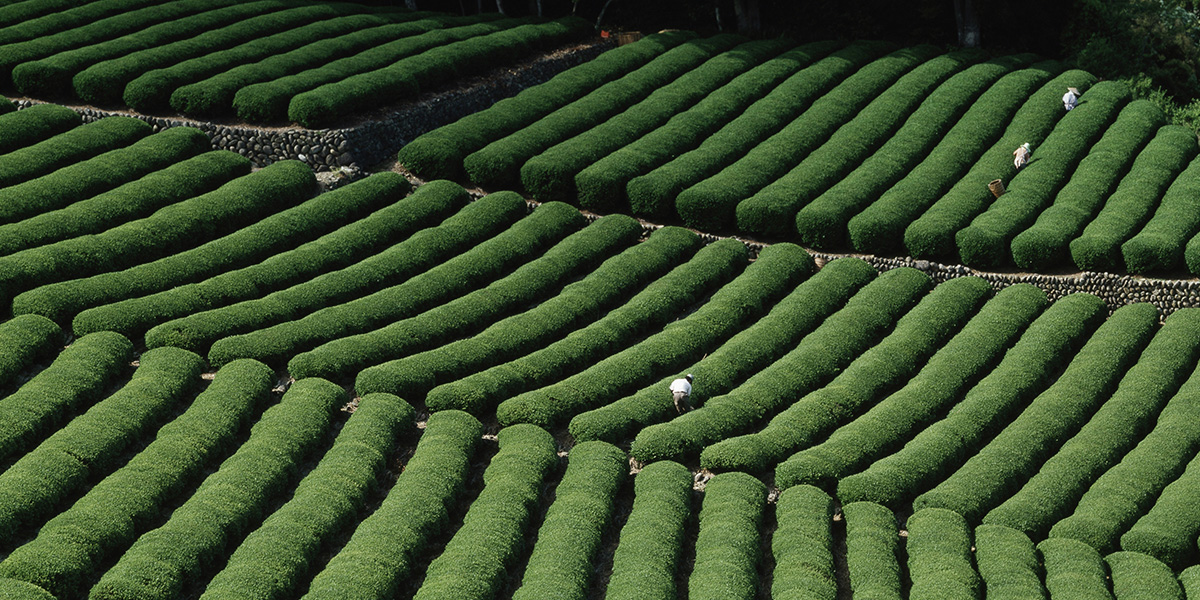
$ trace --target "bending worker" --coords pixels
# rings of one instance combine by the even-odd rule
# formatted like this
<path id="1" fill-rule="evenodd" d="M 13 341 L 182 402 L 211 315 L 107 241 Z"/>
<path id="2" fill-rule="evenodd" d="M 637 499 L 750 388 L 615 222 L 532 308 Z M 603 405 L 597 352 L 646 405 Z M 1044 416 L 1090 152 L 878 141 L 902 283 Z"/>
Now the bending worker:
<path id="1" fill-rule="evenodd" d="M 679 378 L 672 381 L 669 388 L 673 395 L 674 403 L 676 409 L 679 414 L 690 410 L 689 399 L 692 388 L 693 374 L 687 374 L 685 378 Z"/>

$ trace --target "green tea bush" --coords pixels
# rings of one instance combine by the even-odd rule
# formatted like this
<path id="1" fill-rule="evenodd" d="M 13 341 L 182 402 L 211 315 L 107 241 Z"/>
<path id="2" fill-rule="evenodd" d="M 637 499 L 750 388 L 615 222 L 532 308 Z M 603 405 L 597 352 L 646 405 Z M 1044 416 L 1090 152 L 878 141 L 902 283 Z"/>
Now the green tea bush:
<path id="1" fill-rule="evenodd" d="M 0 101 L 0 152 L 5 154 L 26 146 L 29 146 L 67 131 L 82 124 L 82 117 L 73 110 L 62 106 L 50 104 L 37 104 L 20 111 L 16 110 L 16 105 L 5 99 L 6 104 Z"/>
<path id="2" fill-rule="evenodd" d="M 301 463 L 318 449 L 330 426 L 334 411 L 347 401 L 345 390 L 318 377 L 295 381 L 279 403 L 268 408 L 252 428 L 249 438 L 205 480 L 194 493 L 159 527 L 142 534 L 111 568 L 102 575 L 90 594 L 95 598 L 148 600 L 177 597 L 187 581 L 225 555 L 227 547 L 233 546 L 260 523 L 273 500 L 288 491 Z"/>
<path id="3" fill-rule="evenodd" d="M 0 461 L 15 457 L 33 447 L 50 433 L 65 424 L 74 414 L 98 401 L 117 378 L 127 374 L 127 368 L 133 356 L 133 345 L 121 335 L 111 332 L 99 332 L 79 338 L 58 354 L 50 365 L 22 385 L 16 391 L 0 400 Z M 31 317 L 19 317 L 5 324 L 31 319 Z M 5 348 L 17 348 L 16 343 L 12 342 Z M 0 338 L 6 337 L 0 328 Z"/>
<path id="4" fill-rule="evenodd" d="M 689 226 L 709 230 L 719 230 L 750 226 L 745 221 L 738 223 L 736 219 L 737 204 L 785 175 L 848 123 L 876 97 L 881 95 L 906 74 L 939 54 L 937 49 L 926 44 L 901 49 L 860 68 L 835 87 L 816 99 L 807 110 L 717 173 L 680 192 L 676 200 L 676 211 Z"/>
<path id="5" fill-rule="evenodd" d="M 550 597 L 566 600 L 585 600 L 593 577 L 593 562 L 601 548 L 604 532 L 612 520 L 616 495 L 627 476 L 628 466 L 624 452 L 609 443 L 594 441 L 574 445 L 568 455 L 568 465 L 561 481 L 555 488 L 555 497 L 537 534 L 537 540 L 532 550 L 520 584 L 513 595 L 513 600 L 539 600 Z"/>
<path id="6" fill-rule="evenodd" d="M 781 492 L 776 503 L 777 527 L 772 535 L 771 549 L 775 562 L 771 587 L 771 597 L 776 600 L 834 600 L 837 596 L 837 584 L 834 565 L 832 528 L 834 508 L 832 498 L 820 489 L 810 486 L 796 486 Z"/>
<path id="7" fill-rule="evenodd" d="M 910 267 L 886 272 L 862 288 L 840 309 L 804 338 L 794 349 L 723 396 L 712 397 L 700 408 L 670 421 L 645 428 L 635 437 L 630 453 L 642 462 L 699 454 L 705 447 L 752 428 L 790 405 L 796 399 L 824 386 L 868 348 L 878 343 L 895 324 L 932 286 L 927 275 Z"/>
<path id="8" fill-rule="evenodd" d="M 866 262 L 853 259 L 838 259 L 827 264 L 772 307 L 767 315 L 750 324 L 719 347 L 688 367 L 678 371 L 696 374 L 696 381 L 689 401 L 699 407 L 709 398 L 727 393 L 747 378 L 771 364 L 779 356 L 784 354 L 848 300 L 857 289 L 876 276 L 877 272 Z M 632 436 L 644 427 L 670 419 L 676 412 L 668 387 L 677 374 L 673 374 L 628 396 L 601 407 L 577 415 L 569 422 L 569 431 L 576 440 L 603 440 L 615 443 Z M 785 248 L 790 244 L 782 243 L 767 248 Z"/>
<path id="9" fill-rule="evenodd" d="M 391 596 L 398 586 L 413 570 L 417 555 L 434 535 L 447 525 L 449 508 L 464 494 L 475 448 L 483 432 L 479 420 L 461 411 L 443 411 L 430 416 L 413 455 L 379 507 L 360 523 L 349 540 L 313 579 L 303 600 L 337 600 L 383 598 Z"/>
<path id="10" fill-rule="evenodd" d="M 151 133 L 152 127 L 144 121 L 130 117 L 117 116 L 100 119 L 91 123 L 70 128 L 63 132 L 33 144 L 24 146 L 0 156 L 0 188 L 15 185 L 91 158 L 118 147 L 126 146 Z M 43 111 L 38 118 L 45 117 Z"/>
<path id="11" fill-rule="evenodd" d="M 259 221 L 193 248 L 123 270 L 45 286 L 21 294 L 14 301 L 14 312 L 43 314 L 59 321 L 67 321 L 86 308 L 166 290 L 259 263 L 356 220 L 401 198 L 411 187 L 403 177 L 394 173 L 382 173 L 362 181 L 312 198 L 297 205 L 266 216 Z"/>
<path id="12" fill-rule="evenodd" d="M 641 225 L 631 217 L 613 214 L 599 219 L 583 229 L 571 235 L 539 257 L 519 267 L 507 276 L 479 289 L 422 313 L 369 332 L 336 339 L 291 358 L 288 363 L 288 373 L 297 378 L 306 376 L 341 377 L 352 375 L 366 368 L 403 357 L 447 342 L 464 333 L 480 329 L 520 309 L 544 300 L 572 280 L 596 269 L 602 261 L 634 244 L 642 232 Z"/>
<path id="13" fill-rule="evenodd" d="M 1165 119 L 1161 110 L 1148 100 L 1135 100 L 1123 109 L 1115 122 L 1080 163 L 1078 169 L 1054 199 L 1053 204 L 1040 213 L 1033 225 L 1013 238 L 1011 244 L 1013 263 L 1025 269 L 1042 271 L 1069 263 L 1068 245 L 1098 213 L 1106 200 L 1115 193 L 1122 193 L 1127 180 L 1133 186 L 1141 175 L 1134 175 L 1145 163 L 1143 158 L 1162 133 Z"/>
<path id="14" fill-rule="evenodd" d="M 564 105 L 520 130 L 494 141 L 464 157 L 463 167 L 470 180 L 486 188 L 496 188 L 518 184 L 521 165 L 556 144 L 590 129 L 640 102 L 655 90 L 666 85 L 718 54 L 745 40 L 742 36 L 723 34 L 709 38 L 694 39 L 672 47 L 637 69 L 596 89 L 584 96 Z"/>
<path id="15" fill-rule="evenodd" d="M 816 268 L 809 255 L 796 245 L 769 245 L 737 278 L 720 288 L 700 307 L 636 344 L 596 362 L 584 370 L 550 385 L 514 396 L 502 402 L 497 412 L 502 422 L 513 414 L 541 426 L 564 423 L 580 412 L 601 406 L 648 381 L 657 379 L 700 359 L 759 316 Z"/>
<path id="16" fill-rule="evenodd" d="M 984 582 L 988 598 L 999 600 L 1024 600 L 1047 599 L 1047 593 L 1043 585 L 1042 567 L 1039 561 L 1034 544 L 1027 535 L 1020 531 L 1003 525 L 985 524 L 975 528 L 975 555 L 979 573 Z"/>
<path id="17" fill-rule="evenodd" d="M 766 503 L 767 489 L 761 481 L 745 473 L 723 473 L 715 476 L 707 482 L 702 506 L 699 516 L 699 532 L 696 540 L 694 565 L 688 583 L 689 600 L 752 600 L 757 597 L 758 583 L 758 562 L 760 554 L 760 534 Z"/>
<path id="18" fill-rule="evenodd" d="M 978 447 L 998 431 L 1051 380 L 1104 319 L 1107 311 L 1102 300 L 1089 294 L 1073 294 L 1057 300 L 1028 327 L 1014 346 L 1008 350 L 998 366 L 967 392 L 945 417 L 927 427 L 895 453 L 879 459 L 864 471 L 843 478 L 838 482 L 837 495 L 843 502 L 870 501 L 895 507 L 911 499 L 932 484 L 949 475 Z"/>
<path id="19" fill-rule="evenodd" d="M 906 542 L 909 575 L 911 580 L 910 598 L 979 598 L 983 589 L 983 583 L 973 563 L 971 530 L 963 516 L 951 510 L 940 508 L 926 508 L 915 511 L 907 521 L 908 536 Z"/>
<path id="20" fill-rule="evenodd" d="M 798 451 L 776 468 L 776 482 L 781 487 L 802 483 L 824 485 L 867 467 L 870 463 L 896 450 L 908 439 L 945 412 L 992 369 L 1047 304 L 1045 293 L 1030 284 L 1017 284 L 1004 289 L 982 307 L 961 330 L 942 347 L 900 388 L 868 409 L 854 420 L 838 428 L 822 442 Z M 803 423 L 803 419 L 794 416 L 792 423 Z M 715 452 L 720 443 L 705 452 Z"/>
<path id="21" fill-rule="evenodd" d="M 695 148 L 676 157 L 646 173 L 630 179 L 626 186 L 631 210 L 638 215 L 674 216 L 677 197 L 682 191 L 722 170 L 793 121 L 832 88 L 870 62 L 895 49 L 894 45 L 884 42 L 869 42 L 859 41 L 839 50 L 792 75 L 704 140 Z"/>
<path id="22" fill-rule="evenodd" d="M 206 467 L 220 458 L 235 444 L 238 433 L 249 424 L 267 402 L 274 380 L 272 371 L 261 363 L 245 361 L 228 365 L 182 414 L 160 429 L 155 439 L 125 465 L 98 483 L 68 509 L 54 517 L 39 530 L 34 540 L 16 549 L 0 566 L 10 576 L 34 582 L 61 597 L 79 595 L 101 567 L 105 557 L 120 555 L 163 511 L 162 506 L 187 489 Z M 106 597 L 101 589 L 93 593 L 102 597 Z"/>
<path id="23" fill-rule="evenodd" d="M 612 571 L 608 581 L 606 600 L 629 600 L 637 598 L 674 598 L 676 594 L 676 573 L 683 551 L 686 523 L 691 512 L 692 476 L 689 470 L 679 463 L 664 461 L 647 466 L 635 475 L 633 507 L 621 531 L 619 542 L 614 553 Z"/>
<path id="24" fill-rule="evenodd" d="M 1118 462 L 1153 425 L 1161 410 L 1188 377 L 1200 354 L 1200 309 L 1184 309 L 1171 314 L 1132 367 L 1122 377 L 1117 388 L 1077 433 L 1063 444 L 1017 492 L 987 514 L 982 522 L 999 524 L 1018 529 L 1032 536 L 1043 537 L 1051 525 L 1065 517 L 1094 480 Z"/>
<path id="25" fill-rule="evenodd" d="M 430 182 L 423 186 L 422 191 L 401 199 L 361 219 L 292 249 L 272 256 L 257 264 L 225 272 L 199 282 L 186 284 L 155 293 L 85 309 L 78 313 L 71 325 L 76 335 L 103 330 L 112 330 L 135 336 L 160 323 L 268 294 L 363 260 L 385 247 L 398 243 L 418 230 L 447 217 L 467 204 L 468 197 L 461 187 L 445 182 Z M 380 173 L 344 189 L 346 194 L 371 193 L 391 194 L 400 182 L 394 177 Z M 450 193 L 433 193 L 438 190 L 450 190 Z"/>
<path id="26" fill-rule="evenodd" d="M 65 340 L 62 330 L 52 321 L 43 317 L 34 315 L 22 315 L 0 322 L 0 386 L 9 386 L 21 372 L 33 366 L 36 361 L 56 353 Z"/>
<path id="27" fill-rule="evenodd" d="M 853 502 L 841 506 L 846 528 L 846 561 L 851 594 L 882 600 L 902 600 L 902 573 L 899 558 L 900 538 L 895 515 L 887 507 L 871 502 Z"/>
<path id="28" fill-rule="evenodd" d="M 1118 600 L 1184 600 L 1184 591 L 1170 568 L 1153 557 L 1137 552 L 1122 551 L 1109 554 L 1104 558 L 1111 572 L 1113 596 Z"/>
<path id="29" fill-rule="evenodd" d="M 1104 196 L 1115 182 L 1129 167 L 1134 155 L 1149 138 L 1155 126 L 1163 122 L 1135 122 L 1132 134 L 1124 133 L 1129 123 L 1118 118 L 1118 111 L 1130 101 L 1129 88 L 1120 82 L 1106 81 L 1092 86 L 1077 108 L 1067 113 L 1035 149 L 1027 165 L 1014 175 L 1007 185 L 1007 191 L 955 235 L 958 252 L 964 264 L 979 268 L 993 268 L 1007 264 L 1011 256 L 1011 240 L 1022 230 L 1032 224 L 1037 214 L 1045 209 L 1068 181 L 1083 185 L 1085 181 L 1099 179 L 1091 184 L 1091 193 Z M 1102 154 L 1116 151 L 1118 157 L 1106 159 Z M 1094 159 L 1088 165 L 1079 164 L 1085 157 Z"/>
<path id="30" fill-rule="evenodd" d="M 1200 210 L 1196 209 L 1194 200 L 1200 192 L 1200 161 L 1194 161 L 1178 176 L 1164 194 L 1153 215 L 1137 234 L 1121 245 L 1121 252 L 1127 269 L 1134 273 L 1164 272 L 1184 266 L 1185 249 L 1200 228 Z"/>
<path id="31" fill-rule="evenodd" d="M 1084 543 L 1071 539 L 1051 537 L 1040 542 L 1037 547 L 1045 572 L 1045 587 L 1052 598 L 1072 598 L 1102 600 L 1113 600 L 1108 581 L 1108 568 L 1100 553 L 1094 548 Z"/>
<path id="32" fill-rule="evenodd" d="M 1097 409 L 1113 392 L 1122 375 L 1134 364 L 1156 330 L 1159 316 L 1156 306 L 1144 303 L 1127 305 L 1120 308 L 1097 330 L 1054 383 L 1039 394 L 1018 416 L 984 447 L 980 449 L 958 470 L 934 489 L 919 496 L 913 502 L 914 509 L 937 507 L 955 510 L 974 524 L 1024 484 L 1045 460 L 1049 458 L 1089 420 Z"/>
<path id="33" fill-rule="evenodd" d="M 1196 494 L 1200 486 L 1200 461 L 1192 458 L 1183 473 L 1164 488 L 1150 509 L 1137 520 L 1120 538 L 1120 545 L 1123 550 L 1140 552 L 1154 557 L 1174 569 L 1179 569 L 1190 563 L 1197 555 L 1197 540 L 1200 535 L 1200 506 L 1195 502 Z"/>
<path id="34" fill-rule="evenodd" d="M 234 550 L 224 568 L 213 577 L 200 597 L 206 600 L 241 599 L 250 596 L 264 600 L 291 597 L 315 565 L 320 549 L 353 522 L 391 455 L 397 439 L 414 428 L 415 411 L 407 402 L 387 394 L 371 394 L 361 398 L 356 408 L 316 467 L 300 481 L 289 501 L 273 513 Z M 235 361 L 221 371 L 241 362 Z"/>
<path id="35" fill-rule="evenodd" d="M 333 339 L 378 328 L 384 324 L 415 315 L 487 284 L 544 251 L 584 225 L 585 220 L 579 212 L 564 204 L 543 204 L 533 213 L 501 232 L 462 253 L 400 283 L 340 304 L 325 305 L 314 313 L 306 314 L 315 303 L 312 295 L 290 294 L 296 300 L 264 315 L 252 311 L 252 303 L 240 303 L 229 308 L 240 321 L 272 322 L 277 319 L 283 322 L 250 332 L 216 340 L 209 352 L 209 361 L 218 365 L 236 358 L 258 358 L 272 364 L 284 362 L 291 356 Z M 280 299 L 289 295 L 286 291 L 265 298 L 267 304 L 277 306 Z M 409 265 L 389 264 L 386 268 L 397 269 L 417 263 L 420 257 L 409 254 Z M 357 288 L 346 286 L 336 290 L 344 294 Z M 378 286 L 378 278 L 367 281 L 372 287 Z M 378 265 L 381 254 L 371 259 Z M 514 201 L 523 204 L 518 196 Z"/>
<path id="36" fill-rule="evenodd" d="M 438 385 L 507 360 L 515 359 L 563 336 L 570 330 L 591 322 L 632 296 L 642 287 L 660 278 L 697 251 L 702 245 L 697 235 L 681 228 L 670 227 L 657 230 L 647 241 L 635 245 L 608 259 L 591 273 L 529 310 L 498 321 L 473 336 L 365 369 L 356 377 L 356 389 L 360 391 L 386 391 L 419 398 Z"/>

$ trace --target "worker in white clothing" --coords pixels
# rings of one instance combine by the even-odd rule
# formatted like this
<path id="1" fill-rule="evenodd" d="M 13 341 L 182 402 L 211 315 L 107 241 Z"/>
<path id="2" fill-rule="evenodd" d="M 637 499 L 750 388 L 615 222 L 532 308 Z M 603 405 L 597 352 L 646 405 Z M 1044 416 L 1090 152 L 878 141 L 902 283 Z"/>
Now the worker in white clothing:
<path id="1" fill-rule="evenodd" d="M 674 405 L 678 413 L 682 413 L 690 410 L 689 399 L 692 389 L 693 374 L 687 374 L 685 378 L 679 378 L 672 381 L 669 388 L 673 395 Z"/>
<path id="2" fill-rule="evenodd" d="M 1079 92 L 1076 87 L 1068 87 L 1067 91 L 1062 98 L 1065 110 L 1069 111 L 1076 107 L 1078 102 Z"/>

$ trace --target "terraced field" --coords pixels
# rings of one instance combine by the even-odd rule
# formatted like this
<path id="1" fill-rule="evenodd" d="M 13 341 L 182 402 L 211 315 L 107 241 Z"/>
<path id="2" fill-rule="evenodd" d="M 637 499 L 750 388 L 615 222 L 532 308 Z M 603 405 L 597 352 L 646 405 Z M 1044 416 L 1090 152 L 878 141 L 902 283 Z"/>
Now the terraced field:
<path id="1" fill-rule="evenodd" d="M 406 146 L 398 158 L 418 179 L 386 169 L 326 192 L 308 164 L 284 159 L 265 166 L 213 145 L 199 129 L 153 127 L 133 116 L 88 121 L 60 105 L 0 106 L 0 598 L 473 598 L 1200 598 L 1200 515 L 1195 506 L 1200 440 L 1200 306 L 1107 302 L 1094 293 L 1049 291 L 1018 276 L 823 253 L 851 249 L 987 267 L 1057 268 L 1085 253 L 1115 272 L 1178 273 L 1190 261 L 1196 140 L 1119 86 L 1032 56 L 997 56 L 868 42 L 803 44 L 669 31 L 616 49 Z M 127 15 L 133 1 L 61 2 L 46 17 L 77 13 Z M 0 28 L 0 41 L 39 21 L 32 3 L 0 4 L 29 24 Z M 667 386 L 693 373 L 692 410 L 678 411 Z M 79 68 L 82 50 L 58 49 L 35 62 Z M 1067 84 L 1084 90 L 1080 106 L 1066 113 L 1058 99 Z M 1193 280 L 1162 280 L 1154 288 L 1195 296 Z M 1009 153 L 1031 140 L 1034 159 L 1018 172 Z M 356 16 L 418 22 L 404 11 L 366 11 Z M 49 48 L 55 36 L 39 29 L 20 48 Z M 297 16 L 329 6 L 276 4 L 273 10 Z M 141 1 L 148 16 L 190 5 Z M 759 236 L 754 243 L 715 235 L 734 231 Z M 997 199 L 986 185 L 997 178 L 1008 190 Z M 14 60 L 11 76 L 35 72 Z"/>

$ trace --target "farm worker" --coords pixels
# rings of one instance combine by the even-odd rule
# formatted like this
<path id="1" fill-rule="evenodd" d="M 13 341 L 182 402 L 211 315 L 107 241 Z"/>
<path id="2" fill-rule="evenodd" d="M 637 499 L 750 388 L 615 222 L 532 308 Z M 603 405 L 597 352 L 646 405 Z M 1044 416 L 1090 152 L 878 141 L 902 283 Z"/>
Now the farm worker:
<path id="1" fill-rule="evenodd" d="M 688 401 L 692 388 L 693 374 L 688 374 L 683 378 L 677 378 L 670 384 L 669 388 L 673 395 L 674 403 L 676 409 L 678 413 L 683 413 L 690 409 Z"/>
<path id="2" fill-rule="evenodd" d="M 1028 161 L 1031 153 L 1030 144 L 1026 142 L 1014 151 L 1014 165 L 1019 171 Z"/>
<path id="3" fill-rule="evenodd" d="M 1062 98 L 1064 104 L 1065 110 L 1069 111 L 1076 107 L 1077 105 L 1079 93 L 1076 87 L 1068 87 L 1067 91 Z"/>

